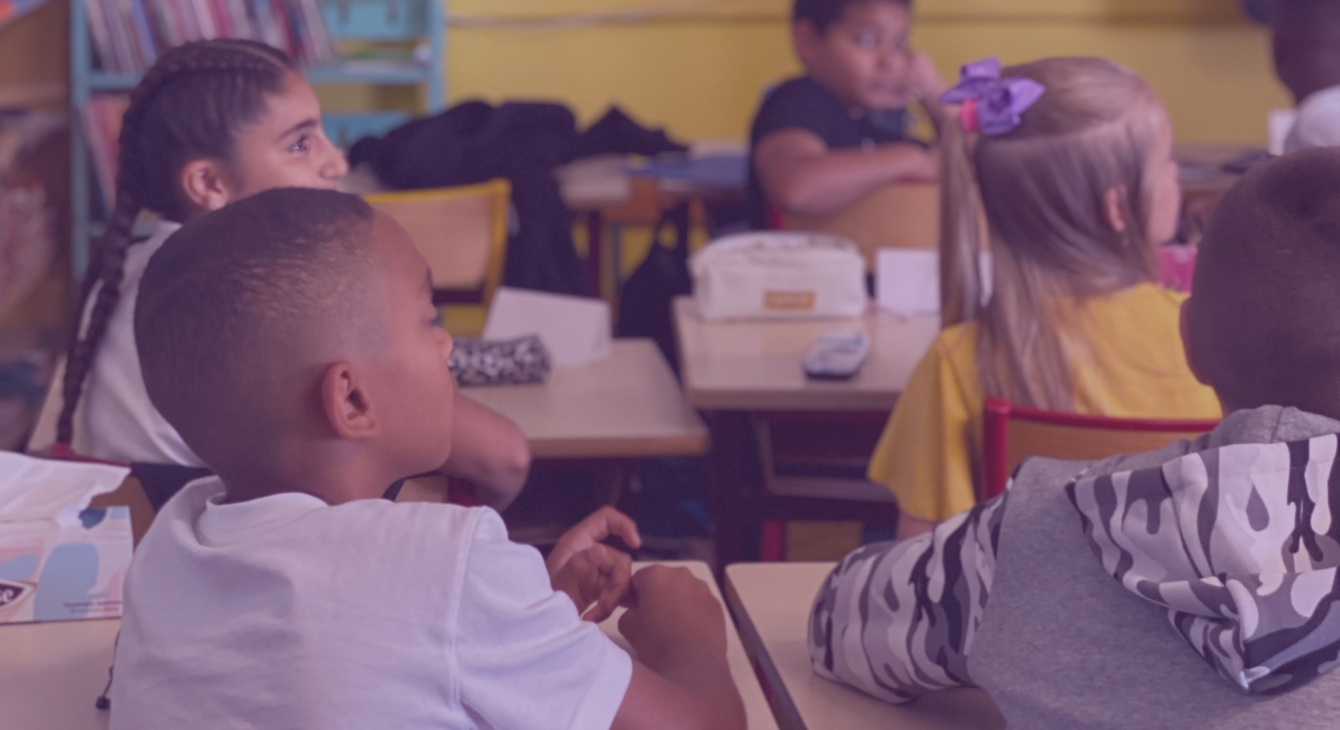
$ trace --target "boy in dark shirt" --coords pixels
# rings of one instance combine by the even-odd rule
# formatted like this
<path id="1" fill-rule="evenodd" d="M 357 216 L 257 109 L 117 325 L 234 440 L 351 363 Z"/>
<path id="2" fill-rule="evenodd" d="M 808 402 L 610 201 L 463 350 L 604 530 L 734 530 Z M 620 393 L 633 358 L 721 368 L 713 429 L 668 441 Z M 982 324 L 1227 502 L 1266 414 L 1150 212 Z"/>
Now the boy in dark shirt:
<path id="1" fill-rule="evenodd" d="M 1293 96 L 1297 107 L 1297 118 L 1285 141 L 1284 150 L 1285 154 L 1312 147 L 1340 147 L 1340 4 L 1332 0 L 1281 0 L 1274 4 L 1272 21 L 1274 62 L 1277 75 Z"/>
<path id="2" fill-rule="evenodd" d="M 906 107 L 912 100 L 921 102 L 937 126 L 943 113 L 937 99 L 947 87 L 926 54 L 908 49 L 906 38 L 910 20 L 910 0 L 796 0 L 793 11 L 793 41 L 807 74 L 779 85 L 765 99 L 752 126 L 749 195 L 750 223 L 757 228 L 773 227 L 784 214 L 822 215 L 841 209 L 882 185 L 903 180 L 934 180 L 938 169 L 933 153 L 908 136 L 910 121 Z"/>

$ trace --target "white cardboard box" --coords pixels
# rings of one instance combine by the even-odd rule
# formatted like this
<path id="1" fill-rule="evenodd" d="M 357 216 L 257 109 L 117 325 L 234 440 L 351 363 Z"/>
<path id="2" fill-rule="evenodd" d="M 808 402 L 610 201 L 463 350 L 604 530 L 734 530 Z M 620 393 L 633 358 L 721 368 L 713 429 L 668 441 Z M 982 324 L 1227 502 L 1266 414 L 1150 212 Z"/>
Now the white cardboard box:
<path id="1" fill-rule="evenodd" d="M 902 249 L 885 249 L 878 250 L 876 258 L 875 286 L 877 304 L 883 310 L 905 315 L 934 314 L 940 312 L 939 252 L 930 250 Z M 983 306 L 989 301 L 992 278 L 992 260 L 989 252 L 981 252 L 978 262 L 980 275 L 984 284 L 982 299 Z"/>
<path id="2" fill-rule="evenodd" d="M 132 535 L 129 508 L 124 506 L 84 509 L 75 523 L 63 525 L 55 521 L 36 521 L 0 523 L 0 624 L 121 617 L 123 580 L 131 559 Z"/>

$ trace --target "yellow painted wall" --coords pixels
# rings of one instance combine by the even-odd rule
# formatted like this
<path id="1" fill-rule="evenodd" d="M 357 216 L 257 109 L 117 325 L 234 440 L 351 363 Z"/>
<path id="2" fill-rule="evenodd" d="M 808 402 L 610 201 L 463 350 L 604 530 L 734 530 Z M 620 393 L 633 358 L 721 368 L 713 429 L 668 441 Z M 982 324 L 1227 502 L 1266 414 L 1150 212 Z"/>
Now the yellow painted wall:
<path id="1" fill-rule="evenodd" d="M 798 71 L 789 42 L 789 0 L 721 0 L 715 3 L 698 2 L 692 14 L 641 23 L 560 30 L 520 30 L 456 26 L 449 29 L 448 79 L 450 100 L 524 98 L 554 99 L 569 103 L 587 120 L 616 102 L 645 123 L 668 126 L 672 134 L 691 139 L 744 138 L 760 92 L 766 85 Z M 1270 69 L 1268 32 L 1241 19 L 1235 0 L 917 0 L 913 42 L 928 51 L 948 77 L 964 62 L 987 55 L 998 55 L 1008 63 L 1064 54 L 1099 54 L 1134 68 L 1150 82 L 1170 109 L 1178 138 L 1184 141 L 1264 143 L 1266 110 L 1290 104 Z M 452 13 L 530 18 L 671 4 L 661 0 L 448 0 Z"/>

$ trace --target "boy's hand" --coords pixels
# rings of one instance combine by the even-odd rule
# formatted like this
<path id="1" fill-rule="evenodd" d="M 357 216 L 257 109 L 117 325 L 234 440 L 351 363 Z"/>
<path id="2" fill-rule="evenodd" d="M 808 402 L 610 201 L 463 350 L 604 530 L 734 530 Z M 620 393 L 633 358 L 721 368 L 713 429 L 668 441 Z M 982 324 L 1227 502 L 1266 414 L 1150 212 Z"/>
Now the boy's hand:
<path id="1" fill-rule="evenodd" d="M 546 563 L 552 580 L 572 557 L 611 537 L 617 537 L 634 550 L 640 548 L 641 540 L 635 522 L 630 518 L 612 507 L 603 507 L 590 515 L 568 531 L 561 537 L 551 552 Z"/>
<path id="2" fill-rule="evenodd" d="M 597 543 L 569 558 L 556 574 L 551 574 L 551 584 L 554 589 L 566 593 L 573 601 L 583 619 L 597 624 L 609 617 L 620 604 L 629 605 L 631 572 L 631 559 L 622 552 Z"/>
<path id="3" fill-rule="evenodd" d="M 566 532 L 555 545 L 546 562 L 553 588 L 569 594 L 581 615 L 594 602 L 598 606 L 584 618 L 596 622 L 604 621 L 619 604 L 628 605 L 632 562 L 626 553 L 600 544 L 607 539 L 616 536 L 632 549 L 640 548 L 641 540 L 636 525 L 632 519 L 612 507 L 603 507 Z"/>
<path id="4" fill-rule="evenodd" d="M 924 103 L 931 102 L 938 104 L 939 97 L 947 90 L 948 86 L 929 56 L 924 52 L 917 50 L 908 50 L 909 66 L 909 91 L 913 98 Z"/>
<path id="5" fill-rule="evenodd" d="M 632 577 L 634 604 L 619 620 L 619 632 L 631 645 L 643 663 L 658 671 L 684 653 L 704 653 L 724 657 L 726 650 L 725 616 L 721 605 L 704 582 L 694 577 L 687 569 L 653 565 L 641 570 Z"/>

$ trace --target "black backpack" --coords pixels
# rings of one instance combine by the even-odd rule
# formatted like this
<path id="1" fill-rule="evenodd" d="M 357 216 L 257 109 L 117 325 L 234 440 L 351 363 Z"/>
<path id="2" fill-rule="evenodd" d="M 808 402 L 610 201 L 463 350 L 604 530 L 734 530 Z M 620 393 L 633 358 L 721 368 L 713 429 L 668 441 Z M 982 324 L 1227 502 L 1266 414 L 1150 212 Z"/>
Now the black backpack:
<path id="1" fill-rule="evenodd" d="M 623 287 L 618 316 L 617 336 L 647 338 L 655 340 L 672 369 L 677 373 L 679 369 L 672 316 L 672 302 L 675 297 L 692 294 L 692 282 L 688 269 L 690 220 L 688 203 L 683 203 L 663 213 L 652 233 L 652 244 L 645 258 L 632 274 Z M 673 228 L 676 244 L 674 248 L 661 244 L 662 232 Z"/>

